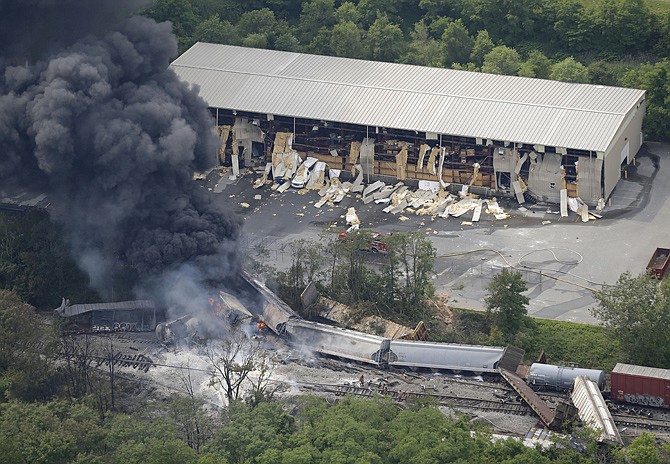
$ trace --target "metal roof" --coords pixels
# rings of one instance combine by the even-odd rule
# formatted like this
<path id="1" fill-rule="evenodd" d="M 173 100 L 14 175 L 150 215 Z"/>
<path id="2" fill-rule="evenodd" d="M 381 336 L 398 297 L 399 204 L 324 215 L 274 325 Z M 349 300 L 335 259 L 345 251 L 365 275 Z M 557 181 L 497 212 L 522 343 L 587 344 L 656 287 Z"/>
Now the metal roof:
<path id="1" fill-rule="evenodd" d="M 578 411 L 579 417 L 584 423 L 600 433 L 600 437 L 599 441 L 605 440 L 616 443 L 622 444 L 621 437 L 598 386 L 596 382 L 594 382 L 586 377 L 580 376 L 575 378 L 573 390 L 571 394 L 571 398 Z"/>
<path id="2" fill-rule="evenodd" d="M 670 380 L 670 370 L 666 369 L 656 368 L 644 366 L 633 365 L 621 363 L 617 363 L 612 372 L 636 376 L 640 376 Z"/>
<path id="3" fill-rule="evenodd" d="M 408 65 L 203 43 L 197 43 L 172 63 L 171 67 L 182 80 L 200 87 L 200 94 L 210 107 L 373 126 L 595 151 L 605 151 L 625 118 L 645 98 L 642 90 L 581 84 Z"/>

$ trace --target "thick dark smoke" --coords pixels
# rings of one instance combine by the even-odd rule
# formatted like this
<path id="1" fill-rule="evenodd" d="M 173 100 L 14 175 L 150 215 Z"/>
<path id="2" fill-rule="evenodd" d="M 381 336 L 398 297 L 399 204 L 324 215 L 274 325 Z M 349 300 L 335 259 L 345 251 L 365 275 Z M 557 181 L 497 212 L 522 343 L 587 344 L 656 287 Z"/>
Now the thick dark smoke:
<path id="1" fill-rule="evenodd" d="M 3 49 L 6 59 L 0 65 L 0 184 L 47 191 L 52 204 L 51 215 L 63 227 L 77 259 L 90 276 L 95 287 L 104 294 L 113 271 L 128 265 L 138 271 L 142 285 L 157 287 L 157 283 L 167 275 L 174 280 L 180 268 L 187 266 L 191 277 L 202 279 L 236 273 L 238 263 L 235 242 L 240 227 L 237 220 L 220 209 L 190 180 L 193 172 L 214 164 L 216 157 L 217 141 L 212 131 L 212 121 L 204 101 L 168 68 L 170 59 L 176 56 L 177 45 L 168 23 L 158 24 L 143 17 L 132 17 L 99 38 L 88 36 L 45 58 L 35 60 L 33 50 L 39 47 L 33 36 Z M 52 0 L 0 0 L 2 34 L 9 35 L 4 25 L 30 9 L 30 19 L 59 9 L 64 24 L 77 23 L 84 14 L 74 7 L 84 4 L 93 5 L 105 13 L 110 5 L 123 7 L 137 5 L 137 1 L 95 2 Z M 16 64 L 16 53 L 31 53 L 27 64 Z M 73 40 L 74 29 L 54 42 Z M 88 26 L 79 28 L 80 35 L 91 32 Z M 41 25 L 36 34 L 47 33 Z M 75 16 L 65 18 L 73 10 Z"/>
<path id="2" fill-rule="evenodd" d="M 37 58 L 46 53 L 57 51 L 74 43 L 88 34 L 98 34 L 107 30 L 122 21 L 132 12 L 147 4 L 149 0 L 0 0 L 0 56 L 17 64 Z"/>

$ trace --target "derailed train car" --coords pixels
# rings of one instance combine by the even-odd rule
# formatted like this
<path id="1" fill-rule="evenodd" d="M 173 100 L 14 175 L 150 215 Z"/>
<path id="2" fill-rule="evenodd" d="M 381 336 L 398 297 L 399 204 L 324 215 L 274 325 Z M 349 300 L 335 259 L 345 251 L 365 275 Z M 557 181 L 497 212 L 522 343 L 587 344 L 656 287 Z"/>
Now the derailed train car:
<path id="1" fill-rule="evenodd" d="M 575 378 L 582 376 L 586 377 L 596 383 L 602 392 L 605 388 L 606 380 L 606 374 L 603 370 L 588 369 L 566 366 L 562 366 L 539 363 L 533 363 L 530 369 L 530 373 L 528 377 L 528 382 L 534 389 L 548 389 L 562 391 L 568 391 L 572 388 Z"/>
<path id="2" fill-rule="evenodd" d="M 394 367 L 441 370 L 447 370 L 455 372 L 484 373 L 497 372 L 500 367 L 516 369 L 523 353 L 511 347 L 493 347 L 399 340 L 393 340 L 352 330 L 338 328 L 318 323 L 291 318 L 286 324 L 285 332 L 290 338 L 292 343 L 299 348 L 307 349 L 323 355 L 360 362 L 382 368 Z"/>
<path id="3" fill-rule="evenodd" d="M 511 371 L 515 371 L 524 352 L 513 347 L 492 347 L 400 340 L 393 340 L 352 330 L 339 328 L 315 322 L 305 321 L 263 284 L 245 272 L 243 278 L 256 295 L 256 302 L 249 309 L 254 317 L 266 324 L 275 334 L 287 336 L 296 348 L 309 350 L 322 355 L 355 361 L 384 368 L 391 367 L 422 368 L 460 372 L 484 373 L 495 372 L 502 367 Z"/>
<path id="4" fill-rule="evenodd" d="M 380 365 L 384 353 L 388 352 L 389 340 L 373 335 L 351 330 L 334 327 L 314 322 L 296 319 L 291 319 L 286 326 L 286 331 L 295 346 L 326 355 L 373 365 Z"/>
<path id="5" fill-rule="evenodd" d="M 391 340 L 390 349 L 386 358 L 387 364 L 394 367 L 424 368 L 456 371 L 454 372 L 464 371 L 480 373 L 497 372 L 498 366 L 504 355 L 506 348 L 502 347 L 482 346 L 400 340 Z"/>
<path id="6" fill-rule="evenodd" d="M 254 317 L 266 324 L 271 331 L 278 335 L 282 335 L 286 329 L 286 323 L 292 319 L 300 319 L 300 316 L 295 313 L 290 307 L 262 283 L 245 271 L 242 272 L 243 281 L 250 287 L 246 289 L 246 298 L 254 302 L 248 308 Z"/>

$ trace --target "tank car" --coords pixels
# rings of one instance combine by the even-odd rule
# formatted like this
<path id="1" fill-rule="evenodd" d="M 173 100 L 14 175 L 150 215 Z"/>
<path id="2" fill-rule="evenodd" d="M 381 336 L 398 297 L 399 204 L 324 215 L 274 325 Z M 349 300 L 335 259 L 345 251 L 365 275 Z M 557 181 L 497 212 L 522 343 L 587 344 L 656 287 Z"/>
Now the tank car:
<path id="1" fill-rule="evenodd" d="M 605 389 L 606 375 L 603 370 L 588 369 L 539 363 L 532 363 L 529 373 L 528 382 L 534 389 L 548 389 L 562 391 L 568 391 L 573 387 L 574 379 L 578 376 L 584 376 L 593 381 L 596 382 L 601 391 Z"/>

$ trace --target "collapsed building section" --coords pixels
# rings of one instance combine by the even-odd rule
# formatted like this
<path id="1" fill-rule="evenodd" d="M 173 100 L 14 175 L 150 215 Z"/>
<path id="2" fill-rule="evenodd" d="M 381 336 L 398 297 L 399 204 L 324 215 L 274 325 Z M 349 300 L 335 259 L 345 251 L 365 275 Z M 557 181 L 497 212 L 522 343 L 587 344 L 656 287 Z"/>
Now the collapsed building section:
<path id="1" fill-rule="evenodd" d="M 197 43 L 170 65 L 182 80 L 198 86 L 214 117 L 222 142 L 220 160 L 236 169 L 239 163 L 263 165 L 278 154 L 297 152 L 302 160 L 311 155 L 332 169 L 354 172 L 358 163 L 366 180 L 433 180 L 443 185 L 466 185 L 478 193 L 557 202 L 563 197 L 581 198 L 588 206 L 607 199 L 642 144 L 641 125 L 645 110 L 645 91 L 433 68 L 201 43 Z"/>

